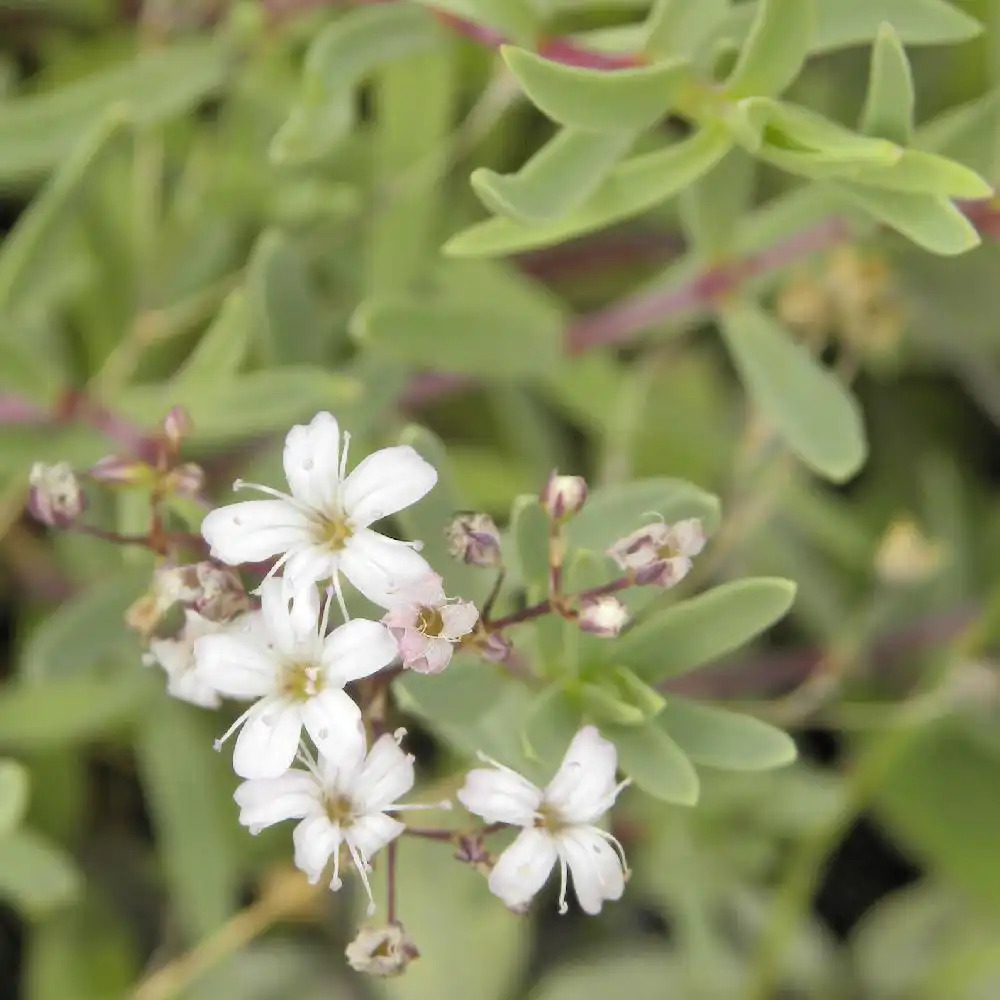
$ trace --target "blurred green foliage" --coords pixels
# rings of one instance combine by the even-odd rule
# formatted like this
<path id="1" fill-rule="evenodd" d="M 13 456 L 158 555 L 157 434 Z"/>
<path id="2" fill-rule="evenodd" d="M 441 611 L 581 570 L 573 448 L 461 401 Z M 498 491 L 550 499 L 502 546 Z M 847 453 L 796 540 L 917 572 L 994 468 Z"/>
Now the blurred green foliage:
<path id="1" fill-rule="evenodd" d="M 400 0 L 390 3 L 0 0 L 0 376 L 0 581 L 11 637 L 0 663 L 0 887 L 22 947 L 0 947 L 5 994 L 41 1000 L 125 998 L 156 967 L 181 970 L 166 997 L 260 1000 L 341 996 L 555 1000 L 627 990 L 634 1000 L 797 997 L 885 1000 L 987 1000 L 1000 992 L 1000 679 L 996 660 L 1000 538 L 996 501 L 1000 374 L 996 181 L 1000 173 L 1000 3 L 995 0 Z M 540 680 L 532 689 L 461 655 L 441 678 L 408 675 L 393 687 L 398 708 L 427 735 L 426 784 L 448 795 L 476 749 L 531 770 L 558 756 L 583 715 L 612 732 L 634 784 L 615 818 L 635 871 L 624 900 L 587 924 L 542 902 L 530 918 L 511 915 L 439 844 L 406 841 L 400 848 L 401 916 L 424 955 L 401 980 L 362 983 L 341 958 L 360 909 L 346 894 L 257 918 L 272 878 L 291 858 L 285 831 L 250 839 L 237 825 L 229 763 L 211 748 L 226 719 L 168 699 L 123 617 L 149 580 L 153 555 L 70 533 L 39 533 L 21 516 L 31 462 L 67 460 L 79 468 L 143 440 L 176 404 L 195 421 L 184 455 L 204 466 L 220 503 L 234 477 L 279 483 L 282 435 L 293 422 L 329 408 L 364 449 L 404 440 L 442 469 L 438 489 L 398 518 L 455 592 L 482 602 L 492 580 L 446 558 L 441 528 L 456 509 L 485 509 L 507 526 L 508 603 L 546 596 L 538 490 L 550 468 L 587 474 L 595 492 L 570 531 L 578 589 L 608 578 L 607 546 L 649 517 L 703 517 L 713 539 L 680 592 L 625 594 L 638 625 L 609 645 L 546 621 L 518 637 Z M 861 814 L 920 870 L 912 886 L 841 859 L 822 878 Z M 149 499 L 141 490 L 95 496 L 88 518 L 125 534 L 144 529 Z M 172 497 L 171 528 L 197 531 L 201 508 Z"/>

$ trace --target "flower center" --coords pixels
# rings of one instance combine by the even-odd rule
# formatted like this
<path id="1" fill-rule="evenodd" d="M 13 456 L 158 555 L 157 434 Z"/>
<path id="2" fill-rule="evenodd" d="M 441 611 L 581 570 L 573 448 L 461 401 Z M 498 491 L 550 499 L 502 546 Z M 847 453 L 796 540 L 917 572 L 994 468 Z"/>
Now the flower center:
<path id="1" fill-rule="evenodd" d="M 286 664 L 282 678 L 281 691 L 284 696 L 296 701 L 307 701 L 325 688 L 325 680 L 319 665 L 310 661 L 306 662 L 293 662 Z"/>
<path id="2" fill-rule="evenodd" d="M 681 555 L 680 551 L 676 548 L 668 543 L 658 547 L 656 551 L 658 560 L 668 560 L 677 557 Z"/>
<path id="3" fill-rule="evenodd" d="M 443 617 L 439 609 L 432 607 L 422 607 L 416 619 L 416 628 L 423 634 L 428 637 L 439 637 L 444 627 Z"/>
<path id="4" fill-rule="evenodd" d="M 353 528 L 343 516 L 323 516 L 316 527 L 315 536 L 318 543 L 335 552 L 343 550 L 353 534 Z"/>
<path id="5" fill-rule="evenodd" d="M 560 832 L 567 825 L 557 810 L 553 807 L 543 802 L 539 807 L 535 822 L 535 828 L 542 829 L 554 835 Z"/>
<path id="6" fill-rule="evenodd" d="M 347 796 L 342 794 L 325 800 L 325 809 L 329 820 L 343 828 L 349 827 L 353 823 L 354 817 L 353 804 Z"/>

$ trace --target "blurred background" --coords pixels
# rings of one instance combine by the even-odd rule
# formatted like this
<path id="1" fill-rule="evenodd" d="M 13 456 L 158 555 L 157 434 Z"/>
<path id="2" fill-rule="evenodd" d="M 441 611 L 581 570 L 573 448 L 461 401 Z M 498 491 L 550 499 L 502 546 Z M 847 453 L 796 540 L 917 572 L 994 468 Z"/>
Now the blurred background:
<path id="1" fill-rule="evenodd" d="M 936 257 L 886 232 L 815 220 L 789 229 L 772 207 L 800 181 L 736 157 L 732 212 L 778 234 L 808 231 L 801 249 L 754 278 L 753 291 L 791 334 L 833 362 L 861 401 L 871 448 L 864 470 L 842 486 L 822 482 L 781 447 L 746 399 L 704 300 L 632 324 L 627 308 L 649 290 L 690 276 L 690 221 L 674 200 L 602 231 L 486 265 L 441 257 L 445 238 L 485 215 L 468 181 L 472 169 L 516 170 L 552 135 L 553 125 L 524 99 L 493 51 L 507 21 L 530 7 L 551 38 L 609 50 L 648 10 L 640 0 L 451 1 L 437 5 L 434 45 L 411 46 L 372 21 L 378 58 L 343 50 L 329 72 L 343 74 L 345 100 L 318 113 L 309 103 L 310 43 L 357 5 L 306 0 L 0 0 L 0 499 L 0 755 L 15 762 L 0 770 L 0 996 L 6 1000 L 424 998 L 598 1000 L 625 990 L 633 1000 L 992 1000 L 1000 995 L 1000 504 L 1000 226 L 988 201 L 967 209 L 984 243 L 962 257 Z M 65 460 L 82 470 L 108 454 L 139 454 L 173 404 L 187 406 L 195 425 L 184 454 L 207 471 L 207 495 L 222 502 L 235 476 L 280 486 L 282 437 L 292 422 L 330 408 L 353 433 L 358 456 L 418 423 L 441 437 L 461 504 L 506 522 L 514 498 L 538 490 L 552 467 L 608 485 L 656 475 L 684 478 L 722 497 L 724 520 L 695 588 L 742 575 L 785 575 L 799 584 L 793 612 L 753 646 L 676 682 L 677 688 L 788 728 L 801 750 L 796 764 L 768 774 L 703 773 L 702 802 L 688 810 L 629 791 L 615 821 L 635 871 L 624 900 L 596 919 L 557 914 L 552 885 L 528 918 L 511 915 L 439 844 L 406 843 L 401 855 L 402 917 L 424 955 L 401 980 L 377 981 L 351 973 L 342 956 L 363 910 L 357 892 L 309 893 L 292 872 L 287 828 L 252 838 L 237 824 L 228 759 L 211 748 L 226 719 L 168 699 L 123 616 L 148 587 L 152 554 L 38 526 L 23 513 L 30 464 Z M 846 18 L 869 1 L 910 43 L 918 120 L 955 134 L 948 153 L 994 181 L 1000 174 L 1000 10 L 998 0 L 840 0 Z M 869 45 L 848 44 L 813 56 L 790 92 L 793 99 L 846 124 L 856 121 L 868 75 Z M 365 326 L 364 302 L 414 288 L 463 290 L 462 308 L 441 317 L 417 315 L 403 347 Z M 467 762 L 429 727 L 410 721 L 422 796 L 453 792 Z M 149 492 L 99 493 L 89 516 L 124 533 L 145 529 Z M 177 495 L 170 517 L 197 530 L 201 507 Z M 650 149 L 682 128 L 670 120 L 642 140 Z"/>

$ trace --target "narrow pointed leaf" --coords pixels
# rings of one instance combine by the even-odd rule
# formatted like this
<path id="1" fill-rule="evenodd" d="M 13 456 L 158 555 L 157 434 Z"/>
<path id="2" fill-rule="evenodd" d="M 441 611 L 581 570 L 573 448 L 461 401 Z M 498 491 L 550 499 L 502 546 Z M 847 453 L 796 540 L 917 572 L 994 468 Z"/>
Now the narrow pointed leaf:
<path id="1" fill-rule="evenodd" d="M 205 384 L 236 373 L 243 362 L 248 349 L 252 323 L 246 292 L 241 288 L 230 293 L 212 323 L 201 337 L 188 359 L 174 378 L 178 382 Z"/>
<path id="2" fill-rule="evenodd" d="M 601 731 L 617 748 L 620 768 L 639 788 L 658 799 L 679 805 L 694 806 L 699 799 L 700 783 L 694 767 L 674 740 L 654 721 L 642 726 L 601 726 Z"/>
<path id="3" fill-rule="evenodd" d="M 794 742 L 786 733 L 753 717 L 673 698 L 655 720 L 674 740 L 686 755 L 697 764 L 725 770 L 750 771 L 768 770 L 790 764 L 798 755 Z"/>
<path id="4" fill-rule="evenodd" d="M 796 587 L 791 581 L 774 578 L 753 578 L 724 584 L 667 608 L 626 633 L 619 639 L 614 654 L 616 659 L 626 664 L 644 681 L 651 684 L 684 673 L 718 658 L 744 645 L 783 617 L 793 603 Z"/>
<path id="5" fill-rule="evenodd" d="M 839 482 L 850 478 L 864 462 L 867 448 L 860 410 L 857 402 L 836 376 L 821 365 L 804 346 L 798 343 L 769 315 L 752 302 L 746 300 L 732 302 L 722 310 L 723 334 L 742 380 L 751 397 L 789 446 L 808 466 L 831 480 Z"/>
<path id="6" fill-rule="evenodd" d="M 495 212 L 529 224 L 558 218 L 585 202 L 619 161 L 635 139 L 634 133 L 627 131 L 602 133 L 566 128 L 560 131 L 515 174 L 502 175 L 485 168 L 476 169 L 471 176 L 472 186 L 485 205 Z"/>
<path id="7" fill-rule="evenodd" d="M 726 83 L 727 92 L 736 97 L 755 95 L 771 96 L 782 93 L 797 77 L 808 53 L 814 27 L 814 0 L 761 0 L 749 36 L 742 49 L 736 65 Z"/>
<path id="8" fill-rule="evenodd" d="M 976 172 L 950 159 L 914 149 L 905 149 L 897 163 L 887 167 L 863 167 L 849 174 L 849 180 L 904 192 L 931 194 L 940 196 L 976 200 L 990 197 L 993 193 L 992 186 Z"/>
<path id="9" fill-rule="evenodd" d="M 275 136 L 270 149 L 271 161 L 281 164 L 295 164 L 313 161 L 327 154 L 350 130 L 354 121 L 354 89 L 367 75 L 388 62 L 433 48 L 441 43 L 443 33 L 430 14 L 418 6 L 405 4 L 388 4 L 357 9 L 335 20 L 316 36 L 307 53 L 300 93 L 286 122 Z"/>
<path id="10" fill-rule="evenodd" d="M 15 909 L 27 918 L 40 919 L 54 910 L 67 905 L 77 898 L 83 887 L 83 878 L 71 857 L 60 847 L 31 830 L 20 830 L 7 835 L 0 843 L 0 898 L 13 905 Z"/>
<path id="11" fill-rule="evenodd" d="M 660 151 L 639 156 L 620 164 L 585 203 L 565 217 L 545 224 L 530 226 L 512 219 L 497 217 L 473 226 L 455 235 L 445 244 L 444 253 L 458 257 L 484 257 L 499 256 L 551 245 L 637 215 L 671 197 L 710 169 L 731 147 L 732 141 L 722 127 L 708 127 L 689 138 Z"/>
<path id="12" fill-rule="evenodd" d="M 729 0 L 657 0 L 652 9 L 646 24 L 645 53 L 655 59 L 687 55 L 699 51 L 705 38 L 724 21 L 729 11 Z"/>
<path id="13" fill-rule="evenodd" d="M 0 759 L 0 838 L 6 836 L 19 826 L 27 809 L 29 792 L 29 779 L 27 771 L 21 763 L 12 759 Z"/>
<path id="14" fill-rule="evenodd" d="M 959 255 L 979 245 L 981 239 L 975 228 L 950 200 L 935 195 L 895 191 L 847 182 L 839 182 L 835 188 L 846 200 L 930 252 L 944 256 Z"/>
<path id="15" fill-rule="evenodd" d="M 891 24 L 883 23 L 880 27 L 872 50 L 869 82 L 860 125 L 862 131 L 869 135 L 876 136 L 907 146 L 912 136 L 915 98 L 913 80 L 909 62 L 899 36 Z"/>
<path id="16" fill-rule="evenodd" d="M 530 99 L 550 118 L 565 126 L 594 131 L 636 131 L 648 128 L 669 112 L 689 77 L 689 67 L 685 61 L 673 60 L 633 69 L 606 71 L 567 66 L 515 47 L 505 46 L 501 50 L 504 59 Z"/>

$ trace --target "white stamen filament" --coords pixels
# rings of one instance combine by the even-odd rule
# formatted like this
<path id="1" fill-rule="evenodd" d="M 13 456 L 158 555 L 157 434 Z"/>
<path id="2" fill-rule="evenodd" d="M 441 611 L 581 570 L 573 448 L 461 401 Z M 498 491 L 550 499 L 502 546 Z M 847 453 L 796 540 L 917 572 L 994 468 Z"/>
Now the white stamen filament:
<path id="1" fill-rule="evenodd" d="M 560 888 L 558 909 L 559 915 L 565 915 L 568 911 L 568 905 L 566 899 L 568 875 L 568 866 L 564 854 L 560 851 L 558 855 L 560 867 Z"/>
<path id="2" fill-rule="evenodd" d="M 239 716 L 226 731 L 222 737 L 216 739 L 213 744 L 215 750 L 220 751 L 224 743 L 244 724 L 261 715 L 270 707 L 267 703 L 266 698 L 252 705 Z"/>
<path id="3" fill-rule="evenodd" d="M 348 840 L 346 842 L 355 867 L 363 883 L 369 899 L 369 904 L 366 911 L 368 916 L 372 916 L 376 912 L 376 908 L 370 883 L 367 873 L 369 866 L 366 860 L 359 849 Z"/>

